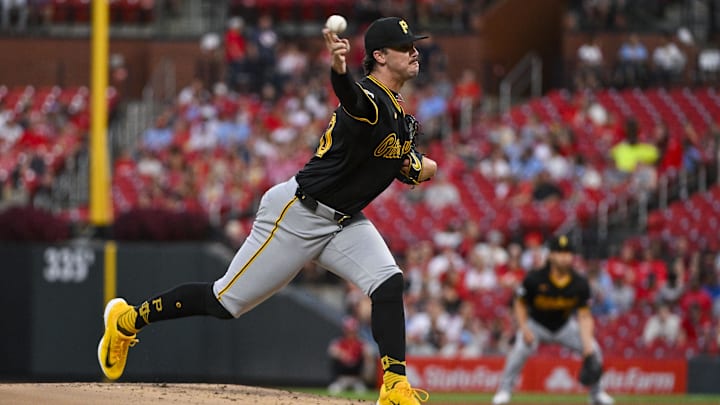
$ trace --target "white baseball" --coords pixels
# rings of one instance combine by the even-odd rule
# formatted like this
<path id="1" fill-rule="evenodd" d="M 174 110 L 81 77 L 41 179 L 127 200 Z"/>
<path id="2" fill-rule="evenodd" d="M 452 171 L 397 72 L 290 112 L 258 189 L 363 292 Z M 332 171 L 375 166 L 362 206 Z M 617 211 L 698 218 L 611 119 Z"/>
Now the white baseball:
<path id="1" fill-rule="evenodd" d="M 327 28 L 332 32 L 336 34 L 340 34 L 340 33 L 344 32 L 347 27 L 347 20 L 343 16 L 339 15 L 331 15 L 327 20 L 325 24 L 326 28 Z"/>

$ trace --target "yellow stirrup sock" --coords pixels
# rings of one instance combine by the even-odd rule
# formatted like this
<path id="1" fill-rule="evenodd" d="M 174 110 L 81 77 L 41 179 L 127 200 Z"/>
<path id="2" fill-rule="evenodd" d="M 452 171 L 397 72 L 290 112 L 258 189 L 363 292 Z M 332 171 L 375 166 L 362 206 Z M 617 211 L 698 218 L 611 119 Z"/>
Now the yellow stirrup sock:
<path id="1" fill-rule="evenodd" d="M 118 319 L 118 328 L 124 335 L 131 336 L 139 332 L 139 329 L 136 328 L 136 320 L 138 315 L 136 310 L 133 308 L 120 315 Z"/>
<path id="2" fill-rule="evenodd" d="M 383 378 L 383 382 L 387 389 L 391 389 L 395 384 L 401 381 L 407 381 L 406 375 L 402 375 L 388 370 L 391 365 L 400 365 L 404 370 L 406 363 L 405 361 L 401 361 L 391 358 L 388 356 L 384 356 L 381 360 L 383 370 L 384 370 Z"/>

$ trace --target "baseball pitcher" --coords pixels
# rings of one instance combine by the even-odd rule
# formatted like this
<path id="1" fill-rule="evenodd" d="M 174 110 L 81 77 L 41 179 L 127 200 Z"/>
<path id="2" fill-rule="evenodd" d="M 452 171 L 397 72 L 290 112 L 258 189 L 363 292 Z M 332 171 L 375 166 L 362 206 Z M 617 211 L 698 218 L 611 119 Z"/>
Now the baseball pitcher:
<path id="1" fill-rule="evenodd" d="M 105 331 L 97 349 L 101 370 L 110 380 L 118 379 L 123 373 L 129 348 L 137 342 L 136 334 L 149 323 L 195 315 L 213 316 L 222 319 L 237 318 L 272 295 L 292 280 L 306 262 L 313 261 L 356 285 L 371 297 L 372 303 L 372 331 L 379 348 L 384 373 L 378 405 L 418 404 L 428 398 L 427 392 L 411 388 L 405 372 L 405 330 L 403 300 L 403 275 L 377 229 L 362 213 L 362 209 L 388 187 L 396 178 L 408 184 L 419 184 L 435 175 L 437 164 L 417 151 L 415 145 L 417 122 L 403 110 L 399 91 L 405 82 L 416 77 L 419 69 L 418 52 L 413 42 L 426 37 L 414 35 L 405 20 L 389 17 L 375 20 L 365 33 L 365 77 L 355 82 L 345 62 L 351 44 L 326 28 L 323 32 L 325 43 L 331 55 L 331 83 L 340 103 L 332 115 L 313 157 L 294 177 L 271 188 L 263 196 L 250 234 L 233 259 L 224 276 L 212 283 L 194 283 L 181 285 L 134 306 L 129 305 L 121 297 L 111 300 L 104 311 Z"/>

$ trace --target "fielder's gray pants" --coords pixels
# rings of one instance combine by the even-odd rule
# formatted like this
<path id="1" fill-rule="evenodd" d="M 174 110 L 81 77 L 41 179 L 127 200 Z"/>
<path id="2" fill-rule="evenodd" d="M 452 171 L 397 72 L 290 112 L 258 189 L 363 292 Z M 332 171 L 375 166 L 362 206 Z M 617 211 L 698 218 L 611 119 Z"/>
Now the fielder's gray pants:
<path id="1" fill-rule="evenodd" d="M 540 343 L 550 343 L 559 344 L 572 350 L 578 353 L 582 353 L 582 343 L 578 323 L 575 318 L 571 318 L 563 327 L 554 333 L 530 318 L 528 321 L 528 326 L 534 335 L 535 339 L 532 345 L 527 345 L 520 330 L 516 334 L 515 344 L 508 355 L 499 387 L 499 391 L 503 391 L 512 392 L 518 377 L 529 356 L 536 351 Z M 597 341 L 593 338 L 593 344 L 595 352 L 602 363 L 602 354 Z M 599 383 L 589 387 L 591 397 L 601 390 Z"/>

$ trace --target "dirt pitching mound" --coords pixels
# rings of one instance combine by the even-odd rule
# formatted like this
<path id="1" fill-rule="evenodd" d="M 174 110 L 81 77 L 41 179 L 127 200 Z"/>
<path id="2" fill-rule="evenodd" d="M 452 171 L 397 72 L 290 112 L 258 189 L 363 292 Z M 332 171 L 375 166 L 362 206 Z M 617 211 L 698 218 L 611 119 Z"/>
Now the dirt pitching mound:
<path id="1" fill-rule="evenodd" d="M 170 404 L 174 405 L 219 404 L 293 405 L 298 404 L 328 405 L 371 404 L 371 402 L 319 396 L 311 394 L 272 389 L 226 384 L 116 383 L 25 383 L 21 384 L 0 384 L 0 404 L 32 404 L 51 403 L 56 405 L 87 404 L 105 405 L 122 403 L 135 405 L 146 404 Z"/>

